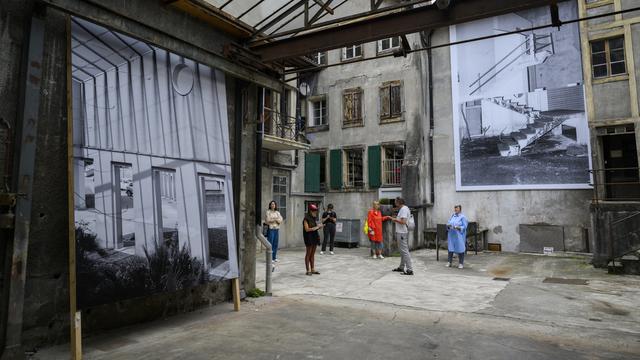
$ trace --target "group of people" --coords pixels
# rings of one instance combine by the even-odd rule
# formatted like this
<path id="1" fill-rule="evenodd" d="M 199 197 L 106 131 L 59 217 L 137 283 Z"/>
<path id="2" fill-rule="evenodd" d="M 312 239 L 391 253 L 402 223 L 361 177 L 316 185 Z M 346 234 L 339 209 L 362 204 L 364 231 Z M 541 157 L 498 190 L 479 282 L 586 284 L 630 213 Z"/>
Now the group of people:
<path id="1" fill-rule="evenodd" d="M 367 234 L 370 241 L 374 259 L 384 259 L 383 252 L 383 229 L 382 225 L 384 221 L 392 221 L 396 224 L 395 229 L 395 238 L 398 244 L 401 257 L 399 266 L 392 271 L 406 275 L 414 275 L 408 241 L 409 229 L 408 225 L 411 215 L 410 210 L 405 204 L 405 200 L 399 197 L 395 199 L 395 206 L 398 210 L 397 216 L 383 216 L 378 201 L 374 201 L 372 207 L 369 211 L 366 222 Z M 324 228 L 321 254 L 325 254 L 327 243 L 330 247 L 330 254 L 334 255 L 334 246 L 337 217 L 332 204 L 328 205 L 318 225 L 318 207 L 314 204 L 310 204 L 303 220 L 303 238 L 306 249 L 305 256 L 306 276 L 321 274 L 315 268 L 315 252 L 320 243 L 320 237 L 319 230 Z M 448 258 L 447 267 L 452 267 L 453 255 L 457 254 L 460 269 L 464 268 L 464 256 L 466 249 L 466 230 L 469 223 L 463 214 L 461 205 L 456 205 L 453 213 L 447 222 L 448 240 Z M 278 212 L 276 201 L 270 201 L 264 222 L 268 225 L 267 237 L 272 246 L 272 261 L 279 261 L 277 255 L 278 246 L 279 228 L 283 221 L 283 216 Z"/>

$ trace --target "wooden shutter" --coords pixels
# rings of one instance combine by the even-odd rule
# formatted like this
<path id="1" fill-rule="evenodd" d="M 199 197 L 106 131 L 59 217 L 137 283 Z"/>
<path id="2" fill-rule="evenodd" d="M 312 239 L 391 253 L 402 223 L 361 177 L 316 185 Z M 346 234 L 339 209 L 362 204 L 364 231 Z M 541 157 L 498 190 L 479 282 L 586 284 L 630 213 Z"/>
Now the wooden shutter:
<path id="1" fill-rule="evenodd" d="M 381 185 L 381 167 L 382 163 L 381 158 L 381 146 L 378 145 L 374 146 L 368 146 L 368 164 L 369 186 L 371 188 L 379 188 Z"/>
<path id="2" fill-rule="evenodd" d="M 362 91 L 360 90 L 353 94 L 354 114 L 354 118 L 353 120 L 358 123 L 362 123 Z"/>
<path id="3" fill-rule="evenodd" d="M 304 186 L 305 192 L 310 193 L 315 193 L 320 192 L 320 154 L 307 153 L 305 156 L 305 173 Z"/>
<path id="4" fill-rule="evenodd" d="M 331 189 L 336 190 L 341 189 L 343 185 L 342 181 L 343 179 L 342 156 L 342 150 L 338 149 L 330 150 L 330 185 Z"/>
<path id="5" fill-rule="evenodd" d="M 400 85 L 391 85 L 390 88 L 390 116 L 393 117 L 401 116 L 402 109 L 401 106 L 401 89 Z"/>
<path id="6" fill-rule="evenodd" d="M 380 118 L 382 119 L 386 119 L 390 117 L 390 87 L 388 86 L 384 86 L 380 88 Z"/>

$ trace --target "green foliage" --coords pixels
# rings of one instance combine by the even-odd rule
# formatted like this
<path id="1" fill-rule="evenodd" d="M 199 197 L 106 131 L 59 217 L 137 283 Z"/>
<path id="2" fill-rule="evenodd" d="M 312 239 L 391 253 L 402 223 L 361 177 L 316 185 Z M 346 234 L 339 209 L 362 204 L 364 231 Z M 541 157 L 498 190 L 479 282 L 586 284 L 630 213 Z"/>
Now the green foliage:
<path id="1" fill-rule="evenodd" d="M 247 296 L 253 298 L 257 298 L 265 296 L 266 294 L 265 292 L 257 288 L 255 288 L 247 292 Z"/>
<path id="2" fill-rule="evenodd" d="M 159 292 L 169 292 L 184 289 L 203 283 L 205 279 L 204 267 L 201 261 L 190 255 L 190 250 L 185 245 L 181 249 L 176 245 L 171 245 L 167 243 L 160 245 L 156 244 L 151 252 L 144 247 L 145 256 L 125 255 L 117 251 L 102 249 L 98 243 L 96 236 L 83 226 L 77 226 L 76 231 L 76 251 L 78 295 L 79 305 L 94 305 L 123 299 L 147 296 Z"/>

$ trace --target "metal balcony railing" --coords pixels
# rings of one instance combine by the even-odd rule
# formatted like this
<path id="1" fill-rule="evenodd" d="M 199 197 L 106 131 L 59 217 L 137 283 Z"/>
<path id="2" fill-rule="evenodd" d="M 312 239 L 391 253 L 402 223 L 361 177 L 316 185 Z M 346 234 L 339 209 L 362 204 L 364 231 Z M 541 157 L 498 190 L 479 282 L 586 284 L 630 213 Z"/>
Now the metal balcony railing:
<path id="1" fill-rule="evenodd" d="M 626 167 L 622 168 L 594 169 L 588 171 L 592 175 L 594 192 L 593 197 L 594 203 L 597 204 L 602 201 L 640 201 L 640 168 L 636 167 Z"/>
<path id="2" fill-rule="evenodd" d="M 304 142 L 304 135 L 303 131 L 304 127 L 303 120 L 290 116 L 284 115 L 279 112 L 264 108 L 264 120 L 262 124 L 263 128 L 263 134 L 298 142 Z"/>

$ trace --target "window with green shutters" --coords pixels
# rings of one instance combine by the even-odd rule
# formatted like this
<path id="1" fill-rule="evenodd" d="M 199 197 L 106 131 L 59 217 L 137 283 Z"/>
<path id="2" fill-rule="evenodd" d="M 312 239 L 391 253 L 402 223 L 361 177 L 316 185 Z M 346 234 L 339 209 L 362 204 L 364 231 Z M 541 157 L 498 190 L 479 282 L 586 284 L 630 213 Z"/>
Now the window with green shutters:
<path id="1" fill-rule="evenodd" d="M 330 185 L 331 189 L 336 190 L 341 190 L 343 183 L 343 178 L 342 155 L 342 150 L 338 149 L 330 150 Z"/>
<path id="2" fill-rule="evenodd" d="M 374 146 L 368 146 L 368 164 L 369 186 L 371 188 L 379 188 L 381 185 L 381 146 L 378 145 Z"/>
<path id="3" fill-rule="evenodd" d="M 321 165 L 320 167 L 321 159 L 321 155 L 317 153 L 307 153 L 305 156 L 305 192 L 310 193 L 316 193 L 321 191 L 320 186 L 321 181 L 320 177 Z"/>

